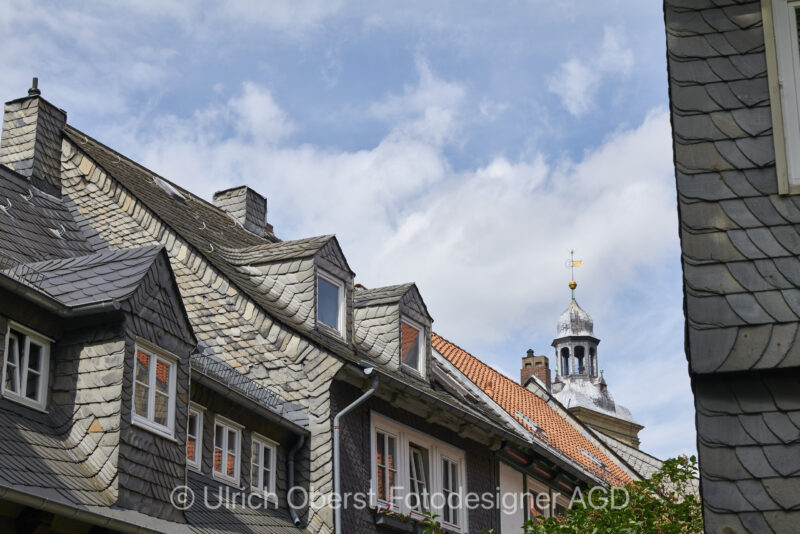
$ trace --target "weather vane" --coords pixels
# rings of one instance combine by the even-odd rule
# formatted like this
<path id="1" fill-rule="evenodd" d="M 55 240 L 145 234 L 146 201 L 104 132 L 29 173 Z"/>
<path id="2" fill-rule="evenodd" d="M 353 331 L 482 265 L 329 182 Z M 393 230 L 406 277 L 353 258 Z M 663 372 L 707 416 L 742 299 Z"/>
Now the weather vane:
<path id="1" fill-rule="evenodd" d="M 569 283 L 569 286 L 572 291 L 572 297 L 574 300 L 574 293 L 577 286 L 577 283 L 574 278 L 574 268 L 582 266 L 582 260 L 574 260 L 574 250 L 570 250 L 570 259 L 567 260 L 565 266 L 571 269 L 571 279 Z"/>

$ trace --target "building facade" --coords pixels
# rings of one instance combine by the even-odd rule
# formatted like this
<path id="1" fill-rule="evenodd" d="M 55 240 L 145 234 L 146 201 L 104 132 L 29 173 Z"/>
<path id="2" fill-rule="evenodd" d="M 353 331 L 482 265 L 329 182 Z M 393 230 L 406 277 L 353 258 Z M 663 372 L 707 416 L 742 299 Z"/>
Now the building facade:
<path id="1" fill-rule="evenodd" d="M 519 532 L 523 521 L 539 512 L 524 504 L 508 513 L 497 504 L 477 509 L 433 501 L 430 495 L 496 494 L 498 487 L 560 494 L 559 511 L 567 490 L 592 484 L 625 484 L 639 476 L 617 453 L 572 416 L 515 383 L 513 402 L 501 396 L 502 377 L 473 375 L 443 355 L 447 343 L 432 332 L 433 319 L 415 284 L 368 289 L 358 284 L 337 239 L 331 235 L 282 242 L 267 219 L 267 198 L 244 186 L 216 193 L 210 204 L 69 125 L 66 113 L 42 98 L 35 84 L 28 96 L 6 103 L 0 147 L 0 281 L 3 336 L 2 461 L 9 468 L 0 475 L 0 511 L 5 531 L 27 532 L 34 521 L 39 532 L 82 532 L 101 527 L 113 532 L 278 532 L 343 533 L 412 532 L 423 515 L 434 512 L 451 532 Z M 362 506 L 333 507 L 334 495 L 366 495 Z M 241 496 L 255 496 L 272 506 L 227 506 Z M 174 488 L 191 488 L 195 503 L 175 502 Z M 209 506 L 197 499 L 206 494 L 223 495 L 226 506 Z"/>
<path id="2" fill-rule="evenodd" d="M 800 118 L 798 111 L 798 5 L 784 0 L 690 2 L 666 0 L 664 5 L 673 143 L 682 255 L 686 325 L 686 349 L 695 400 L 699 459 L 705 524 L 708 532 L 796 532 L 800 521 L 800 427 L 797 416 L 800 405 L 800 346 L 797 337 L 800 313 L 798 304 L 800 224 L 798 149 Z"/>

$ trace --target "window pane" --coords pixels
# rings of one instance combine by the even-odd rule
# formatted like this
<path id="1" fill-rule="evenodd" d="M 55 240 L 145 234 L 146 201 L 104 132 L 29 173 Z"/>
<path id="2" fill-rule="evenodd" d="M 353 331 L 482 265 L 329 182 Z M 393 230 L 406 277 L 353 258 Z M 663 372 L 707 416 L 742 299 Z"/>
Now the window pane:
<path id="1" fill-rule="evenodd" d="M 386 465 L 388 468 L 393 470 L 396 469 L 395 462 L 395 438 L 390 436 L 388 438 L 388 443 L 386 455 Z"/>
<path id="2" fill-rule="evenodd" d="M 169 378 L 171 369 L 169 364 L 160 360 L 156 360 L 156 384 L 157 390 L 165 394 L 169 395 Z"/>
<path id="3" fill-rule="evenodd" d="M 228 452 L 226 464 L 226 475 L 232 478 L 235 477 L 235 473 L 237 446 L 237 436 L 236 432 L 232 430 L 228 430 L 227 447 Z"/>
<path id="4" fill-rule="evenodd" d="M 134 407 L 135 413 L 146 418 L 148 416 L 149 388 L 145 385 L 141 383 L 134 383 Z"/>
<path id="5" fill-rule="evenodd" d="M 145 384 L 149 384 L 150 356 L 142 351 L 137 351 L 136 370 L 136 380 Z"/>
<path id="6" fill-rule="evenodd" d="M 195 412 L 190 412 L 188 417 L 187 430 L 188 435 L 195 437 L 197 436 L 197 420 L 198 416 Z"/>
<path id="7" fill-rule="evenodd" d="M 223 453 L 225 430 L 222 426 L 217 424 L 215 425 L 214 456 L 214 472 L 222 473 L 223 457 Z"/>
<path id="8" fill-rule="evenodd" d="M 35 371 L 29 370 L 27 374 L 26 383 L 25 396 L 29 399 L 39 401 L 39 387 L 41 376 Z"/>
<path id="9" fill-rule="evenodd" d="M 417 370 L 419 366 L 419 338 L 420 334 L 419 330 L 404 322 L 401 322 L 401 362 Z"/>
<path id="10" fill-rule="evenodd" d="M 251 462 L 251 485 L 255 487 L 260 487 L 259 480 L 258 478 L 260 473 L 260 451 L 261 447 L 259 443 L 253 443 Z"/>
<path id="11" fill-rule="evenodd" d="M 153 420 L 157 424 L 166 426 L 168 422 L 169 397 L 157 391 L 155 397 L 155 402 Z"/>
<path id="12" fill-rule="evenodd" d="M 409 503 L 413 509 L 419 512 L 429 511 L 428 502 L 428 488 L 427 484 L 428 476 L 428 450 L 411 443 L 410 446 L 410 456 L 409 460 L 410 468 L 410 496 Z"/>
<path id="13" fill-rule="evenodd" d="M 30 341 L 29 345 L 28 368 L 37 372 L 41 372 L 42 347 Z"/>
<path id="14" fill-rule="evenodd" d="M 318 300 L 317 304 L 318 316 L 319 321 L 335 329 L 339 329 L 339 288 L 335 285 L 321 277 L 318 277 Z"/>
<path id="15" fill-rule="evenodd" d="M 18 386 L 19 382 L 18 377 L 19 347 L 19 337 L 13 332 L 9 333 L 8 350 L 5 373 L 5 389 L 13 392 L 18 393 Z"/>
<path id="16" fill-rule="evenodd" d="M 189 437 L 187 441 L 187 460 L 191 462 L 196 462 L 196 441 L 194 437 Z"/>

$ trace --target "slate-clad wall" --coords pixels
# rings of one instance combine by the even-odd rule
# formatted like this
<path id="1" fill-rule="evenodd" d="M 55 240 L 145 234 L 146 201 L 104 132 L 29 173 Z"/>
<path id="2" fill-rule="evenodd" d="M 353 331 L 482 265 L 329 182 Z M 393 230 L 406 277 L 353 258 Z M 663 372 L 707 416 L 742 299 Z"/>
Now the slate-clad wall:
<path id="1" fill-rule="evenodd" d="M 214 421 L 216 416 L 221 416 L 244 427 L 241 434 L 242 443 L 241 468 L 241 485 L 249 492 L 251 477 L 252 438 L 254 433 L 278 443 L 276 466 L 276 492 L 278 496 L 279 509 L 288 512 L 286 501 L 288 486 L 286 465 L 288 451 L 294 446 L 297 439 L 295 435 L 271 423 L 259 415 L 246 410 L 201 385 L 195 383 L 192 387 L 191 400 L 204 409 L 201 472 L 204 476 L 204 483 L 215 488 L 225 484 L 213 478 Z M 302 458 L 302 450 L 297 459 Z"/>
<path id="2" fill-rule="evenodd" d="M 341 362 L 269 316 L 255 301 L 241 292 L 195 248 L 166 225 L 144 204 L 78 148 L 65 138 L 62 149 L 62 176 L 64 191 L 93 229 L 113 247 L 123 248 L 156 244 L 164 244 L 177 279 L 182 297 L 196 336 L 212 349 L 219 349 L 216 355 L 234 367 L 247 366 L 249 377 L 281 391 L 285 399 L 301 404 L 309 413 L 311 437 L 308 446 L 315 461 L 312 465 L 305 455 L 300 470 L 308 473 L 308 483 L 311 493 L 324 497 L 332 490 L 329 382 L 341 366 Z M 332 510 L 324 507 L 310 513 L 308 528 L 309 532 L 330 532 L 332 528 Z"/>
<path id="3" fill-rule="evenodd" d="M 800 200 L 795 196 L 778 196 L 761 6 L 760 2 L 666 0 L 664 7 L 667 35 L 668 65 L 683 265 L 688 357 L 695 395 L 704 515 L 708 532 L 789 532 L 800 523 L 797 498 L 800 469 L 800 421 L 796 408 L 784 392 L 800 388 L 800 260 Z"/>
<path id="4" fill-rule="evenodd" d="M 119 461 L 119 506 L 137 510 L 148 515 L 179 522 L 184 520 L 183 513 L 172 506 L 170 495 L 174 488 L 185 484 L 186 425 L 189 396 L 190 357 L 194 347 L 193 336 L 183 317 L 179 304 L 180 297 L 171 280 L 167 263 L 163 256 L 159 256 L 134 295 L 125 305 L 126 317 L 124 382 L 122 400 L 121 439 Z M 174 439 L 169 439 L 132 424 L 133 375 L 137 339 L 142 339 L 179 358 L 177 365 Z"/>
<path id="5" fill-rule="evenodd" d="M 341 421 L 342 493 L 359 493 L 368 494 L 370 487 L 371 466 L 370 449 L 370 411 L 374 410 L 382 415 L 465 451 L 467 467 L 467 491 L 481 495 L 485 493 L 494 494 L 499 483 L 495 466 L 495 456 L 488 448 L 470 440 L 462 438 L 447 430 L 380 399 L 372 398 L 345 416 Z M 374 513 L 367 508 L 358 510 L 354 507 L 343 511 L 343 532 L 350 534 L 367 534 L 379 532 L 374 521 Z M 358 398 L 362 392 L 350 385 L 336 381 L 332 387 L 332 414 L 336 413 Z M 469 512 L 469 532 L 479 532 L 483 529 L 498 531 L 496 510 L 485 510 L 480 507 Z"/>

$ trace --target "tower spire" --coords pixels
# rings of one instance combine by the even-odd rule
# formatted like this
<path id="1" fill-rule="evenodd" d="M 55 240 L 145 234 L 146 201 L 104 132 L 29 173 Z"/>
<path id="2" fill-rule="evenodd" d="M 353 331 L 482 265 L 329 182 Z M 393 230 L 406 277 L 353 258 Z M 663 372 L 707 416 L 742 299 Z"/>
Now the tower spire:
<path id="1" fill-rule="evenodd" d="M 577 283 L 574 278 L 574 268 L 582 266 L 582 260 L 574 260 L 574 250 L 570 250 L 570 259 L 566 261 L 566 266 L 571 269 L 571 279 L 569 283 L 569 286 L 571 290 L 573 301 L 575 298 L 575 290 L 577 286 Z"/>

